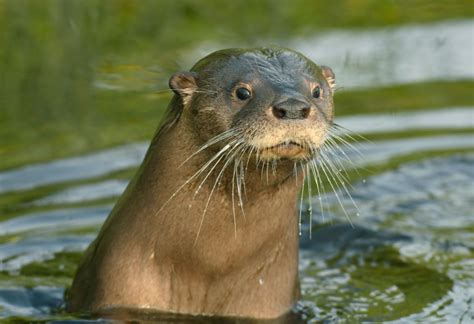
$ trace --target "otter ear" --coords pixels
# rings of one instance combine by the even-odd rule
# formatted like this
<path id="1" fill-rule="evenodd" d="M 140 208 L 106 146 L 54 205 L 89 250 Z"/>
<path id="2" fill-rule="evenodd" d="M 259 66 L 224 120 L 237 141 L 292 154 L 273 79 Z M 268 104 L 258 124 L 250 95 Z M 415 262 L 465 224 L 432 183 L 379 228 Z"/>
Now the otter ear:
<path id="1" fill-rule="evenodd" d="M 197 84 L 196 82 L 197 78 L 197 74 L 193 72 L 178 72 L 171 76 L 169 83 L 169 87 L 178 95 L 182 98 L 184 105 L 186 105 L 190 100 L 194 92 L 197 88 Z"/>
<path id="2" fill-rule="evenodd" d="M 335 75 L 331 68 L 327 66 L 321 66 L 323 76 L 325 77 L 330 87 L 332 92 L 334 92 L 335 85 Z"/>

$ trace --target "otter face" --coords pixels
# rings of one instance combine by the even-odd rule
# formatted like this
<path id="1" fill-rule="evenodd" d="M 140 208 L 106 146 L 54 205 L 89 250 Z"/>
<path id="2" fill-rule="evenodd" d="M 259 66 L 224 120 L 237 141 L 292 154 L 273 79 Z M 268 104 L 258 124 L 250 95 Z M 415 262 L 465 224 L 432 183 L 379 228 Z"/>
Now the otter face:
<path id="1" fill-rule="evenodd" d="M 229 143 L 237 143 L 245 147 L 245 153 L 258 155 L 260 159 L 268 161 L 281 159 L 304 160 L 311 158 L 324 142 L 333 120 L 333 100 L 334 74 L 330 68 L 317 65 L 299 53 L 279 48 L 262 48 L 251 50 L 229 49 L 213 53 L 197 63 L 190 72 L 175 74 L 170 81 L 170 87 L 182 98 L 183 110 L 189 112 L 198 133 L 204 143 L 222 137 L 221 147 Z"/>

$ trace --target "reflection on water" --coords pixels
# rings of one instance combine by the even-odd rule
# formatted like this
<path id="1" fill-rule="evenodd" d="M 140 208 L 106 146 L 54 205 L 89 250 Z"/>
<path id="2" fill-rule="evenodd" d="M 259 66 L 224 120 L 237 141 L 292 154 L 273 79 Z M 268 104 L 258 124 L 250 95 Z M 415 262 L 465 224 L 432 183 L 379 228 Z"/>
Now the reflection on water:
<path id="1" fill-rule="evenodd" d="M 31 289 L 23 288 L 0 288 L 0 304 L 6 314 L 14 314 L 18 316 L 43 316 L 48 314 L 51 310 L 59 307 L 62 303 L 63 289 L 46 287 L 36 287 Z"/>
<path id="2" fill-rule="evenodd" d="M 336 68 L 337 83 L 345 88 L 376 87 L 388 85 L 434 80 L 445 81 L 449 80 L 470 79 L 474 78 L 474 66 L 471 61 L 474 54 L 472 35 L 474 24 L 473 20 L 467 20 L 416 26 L 407 26 L 371 31 L 352 31 L 344 30 L 319 33 L 313 38 L 306 38 L 290 41 L 284 45 L 306 54 L 310 59 Z M 196 53 L 192 53 L 187 60 L 190 66 L 197 57 L 201 57 L 209 52 L 210 48 L 215 49 L 221 48 L 222 44 L 207 44 L 202 48 L 198 49 Z"/>
<path id="3" fill-rule="evenodd" d="M 102 182 L 77 186 L 46 197 L 33 202 L 33 204 L 39 205 L 43 205 L 67 203 L 75 203 L 114 197 L 118 196 L 123 193 L 128 183 L 128 180 L 107 180 Z"/>
<path id="4" fill-rule="evenodd" d="M 10 171 L 0 172 L 0 192 L 22 190 L 55 183 L 96 177 L 140 165 L 149 143 L 136 143 L 83 156 L 24 167 Z M 474 127 L 474 108 L 449 108 L 447 109 L 398 114 L 394 116 L 390 115 L 359 115 L 347 117 L 336 118 L 336 122 L 352 132 L 363 134 L 382 132 L 395 132 L 413 129 L 443 129 L 470 128 Z M 420 138 L 414 138 L 372 143 L 364 143 L 360 148 L 365 163 L 369 162 L 379 162 L 393 157 L 399 154 L 405 154 L 420 150 L 443 150 L 451 148 L 469 148 L 474 146 L 471 134 L 466 135 L 451 135 Z M 121 193 L 120 189 L 124 187 L 124 182 L 108 181 L 103 183 L 78 188 L 79 191 L 61 193 L 59 197 L 51 197 L 41 201 L 45 203 L 50 199 L 57 202 L 80 201 L 82 196 L 86 197 L 96 195 L 105 197 Z M 93 192 L 97 190 L 101 192 Z"/>
<path id="5" fill-rule="evenodd" d="M 361 134 L 369 139 L 354 143 L 360 154 L 350 149 L 344 152 L 354 162 L 347 164 L 348 172 L 355 175 L 350 192 L 358 209 L 345 196 L 342 202 L 354 225 L 349 224 L 338 200 L 330 189 L 313 199 L 312 240 L 308 234 L 308 220 L 302 225 L 300 269 L 303 297 L 293 310 L 307 322 L 414 322 L 469 323 L 474 321 L 474 215 L 472 209 L 474 198 L 474 105 L 472 93 L 474 73 L 472 37 L 473 20 L 449 21 L 366 30 L 339 29 L 310 36 L 294 35 L 278 43 L 295 48 L 336 70 L 338 84 L 345 89 L 336 95 L 336 122 L 349 130 L 345 135 Z M 99 132 L 78 122 L 79 132 L 68 130 L 57 133 L 47 131 L 65 126 L 57 122 L 77 115 L 54 115 L 54 93 L 60 88 L 49 85 L 44 92 L 32 92 L 35 83 L 21 85 L 27 99 L 38 103 L 41 119 L 30 119 L 28 107 L 21 113 L 9 106 L 4 116 L 14 120 L 17 133 L 31 131 L 33 136 L 25 137 L 32 152 L 20 152 L 31 159 L 27 165 L 5 164 L 11 169 L 0 171 L 0 320 L 22 316 L 25 322 L 43 320 L 82 320 L 78 317 L 62 313 L 63 293 L 70 283 L 81 254 L 92 240 L 145 154 L 152 129 L 142 133 L 145 124 L 155 127 L 160 111 L 130 117 L 130 108 L 155 107 L 157 94 L 147 93 L 157 78 L 164 78 L 162 69 L 145 69 L 150 62 L 139 55 L 135 65 L 118 55 L 102 65 L 94 76 L 87 74 L 87 83 L 54 81 L 64 87 L 64 98 L 70 92 L 82 94 L 85 86 L 94 89 L 97 102 L 78 100 L 73 107 L 86 125 L 97 122 Z M 69 153 L 69 142 L 57 134 L 76 138 L 81 134 L 114 147 L 49 161 L 42 154 L 37 164 L 34 142 L 41 148 L 50 146 Z M 181 53 L 190 62 L 208 52 L 217 45 L 194 45 Z M 11 152 L 19 142 L 11 141 L 0 147 L 0 153 Z M 30 81 L 38 72 L 33 64 L 24 76 Z M 338 96 L 342 99 L 344 116 L 337 116 Z M 78 105 L 90 105 L 104 113 L 78 109 Z M 93 42 L 87 42 L 89 52 L 83 54 L 91 59 Z M 75 30 L 77 17 L 65 25 Z M 77 49 L 70 44 L 65 54 L 69 55 Z M 324 221 L 319 208 L 322 201 L 325 215 Z M 197 14 L 190 5 L 189 18 Z M 5 3 L 0 0 L 0 18 Z M 80 33 L 74 36 L 83 42 Z M 10 117 L 18 115 L 22 121 Z"/>
<path id="6" fill-rule="evenodd" d="M 448 107 L 450 108 L 435 110 L 425 110 L 417 112 L 376 115 L 359 115 L 342 117 L 336 119 L 337 123 L 343 126 L 352 132 L 357 133 L 365 133 L 363 134 L 382 132 L 389 132 L 426 129 L 445 129 L 468 128 L 474 128 L 474 108 L 470 107 Z"/>
<path id="7" fill-rule="evenodd" d="M 474 197 L 474 154 L 431 159 L 404 165 L 400 168 L 371 177 L 356 185 L 354 189 L 354 199 L 360 211 L 360 216 L 353 218 L 355 229 L 345 226 L 322 226 L 313 233 L 314 240 L 306 240 L 302 246 L 302 271 L 310 277 L 303 277 L 303 285 L 312 302 L 305 301 L 301 306 L 313 310 L 319 318 L 334 317 L 341 306 L 349 318 L 362 319 L 373 313 L 379 313 L 373 320 L 396 319 L 391 315 L 376 310 L 381 307 L 388 312 L 400 312 L 415 305 L 424 296 L 419 292 L 430 291 L 438 293 L 438 300 L 426 300 L 426 305 L 401 321 L 439 321 L 449 323 L 456 322 L 461 314 L 465 314 L 467 322 L 473 317 L 474 275 L 472 268 L 474 261 L 474 214 L 472 208 Z M 338 201 L 331 195 L 325 201 L 329 201 L 333 221 L 345 221 L 338 210 Z M 410 276 L 401 283 L 401 275 Z M 315 221 L 320 221 L 319 215 L 314 215 Z M 346 208 L 354 208 L 348 204 Z"/>
<path id="8" fill-rule="evenodd" d="M 53 183 L 96 177 L 107 173 L 132 167 L 138 165 L 141 161 L 146 151 L 147 144 L 142 143 L 124 146 L 85 156 L 67 159 L 44 164 L 28 166 L 16 170 L 0 173 L 0 193 L 4 191 L 31 189 L 37 186 L 45 185 Z M 50 176 L 54 173 L 54 177 Z"/>
<path id="9" fill-rule="evenodd" d="M 474 218 L 471 210 L 474 199 L 474 155 L 466 154 L 425 160 L 404 165 L 393 170 L 367 177 L 352 189 L 353 198 L 360 211 L 360 216 L 352 218 L 354 228 L 347 224 L 338 202 L 330 192 L 323 199 L 329 223 L 318 223 L 321 219 L 315 207 L 313 237 L 310 241 L 304 230 L 301 239 L 301 282 L 305 297 L 294 309 L 303 316 L 336 321 L 339 317 L 351 320 L 391 320 L 406 316 L 414 320 L 433 318 L 448 320 L 457 318 L 462 311 L 471 308 L 474 279 L 470 271 L 474 262 Z M 18 280 L 25 280 L 22 270 L 30 265 L 50 261 L 56 266 L 57 255 L 65 251 L 78 255 L 90 242 L 112 206 L 56 208 L 80 202 L 91 204 L 105 197 L 117 197 L 125 187 L 127 180 L 107 179 L 97 182 L 67 186 L 27 205 L 23 213 L 0 223 L 0 249 L 1 271 L 13 280 L 0 292 L 1 316 L 47 314 L 51 307 L 61 302 L 62 285 L 26 290 L 14 284 Z M 143 156 L 146 144 L 137 144 L 80 157 L 38 165 L 1 173 L 12 184 L 24 182 L 24 189 L 72 181 L 76 178 L 63 175 L 80 175 L 77 179 L 107 175 L 118 169 L 137 165 Z M 439 150 L 474 149 L 474 142 L 471 134 L 459 135 L 445 135 L 369 142 L 359 146 L 363 157 L 357 163 L 365 167 L 374 163 L 386 163 L 392 158 L 435 149 Z M 408 127 L 425 126 L 424 120 L 444 115 L 446 110 L 418 112 L 396 116 L 392 125 L 379 129 L 377 122 L 390 117 L 375 115 L 341 118 L 345 124 L 357 128 L 361 133 L 405 129 L 404 119 L 412 122 Z M 450 127 L 468 127 L 473 121 L 462 122 L 462 115 L 471 117 L 472 109 L 454 110 L 454 117 L 445 119 Z M 27 213 L 29 206 L 49 206 L 50 210 Z M 44 181 L 55 169 L 68 171 Z M 419 290 L 434 292 L 421 300 L 418 295 Z M 98 162 L 111 159 L 124 161 L 115 164 L 102 164 Z M 57 267 L 64 267 L 73 262 L 62 259 Z M 39 282 L 47 282 L 41 273 L 33 277 Z M 4 186 L 5 191 L 15 191 L 21 188 Z M 436 127 L 444 128 L 441 122 L 435 122 Z M 347 210 L 353 208 L 347 200 Z M 365 121 L 358 125 L 357 120 Z M 35 179 L 34 174 L 42 175 Z"/>
<path id="10" fill-rule="evenodd" d="M 394 84 L 433 80 L 470 79 L 474 77 L 474 66 L 471 61 L 474 50 L 472 46 L 472 31 L 474 27 L 474 21 L 463 21 L 434 24 L 426 26 L 409 26 L 373 32 L 357 32 L 345 31 L 333 32 L 326 35 L 309 40 L 296 41 L 293 47 L 307 54 L 312 59 L 321 61 L 330 66 L 343 67 L 337 77 L 340 83 L 346 87 L 370 87 Z"/>

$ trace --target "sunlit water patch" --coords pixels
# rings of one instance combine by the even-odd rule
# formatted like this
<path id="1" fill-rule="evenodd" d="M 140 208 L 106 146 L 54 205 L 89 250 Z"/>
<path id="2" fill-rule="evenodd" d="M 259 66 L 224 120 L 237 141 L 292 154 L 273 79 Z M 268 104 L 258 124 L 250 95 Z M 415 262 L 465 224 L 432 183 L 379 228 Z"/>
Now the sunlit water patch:
<path id="1" fill-rule="evenodd" d="M 309 39 L 300 40 L 293 43 L 293 47 L 304 53 L 317 62 L 336 67 L 338 83 L 344 87 L 376 87 L 385 85 L 434 80 L 441 80 L 472 79 L 474 75 L 474 66 L 471 61 L 474 54 L 474 47 L 467 45 L 472 43 L 472 31 L 474 27 L 474 20 L 438 23 L 427 25 L 406 26 L 373 31 L 348 31 L 332 32 Z"/>
<path id="2" fill-rule="evenodd" d="M 107 180 L 102 182 L 91 184 L 87 184 L 73 187 L 51 195 L 33 202 L 36 205 L 50 205 L 68 203 L 75 203 L 114 197 L 121 195 L 128 183 L 128 180 Z"/>
<path id="3" fill-rule="evenodd" d="M 80 251 L 84 250 L 94 237 L 97 230 L 103 222 L 113 206 L 110 205 L 96 207 L 61 209 L 50 211 L 33 213 L 20 216 L 0 223 L 0 238 L 2 238 L 0 246 L 0 271 L 18 271 L 25 265 L 35 262 L 51 259 L 56 253 L 66 251 Z"/>
<path id="4" fill-rule="evenodd" d="M 83 156 L 27 166 L 14 170 L 0 173 L 0 193 L 10 191 L 30 189 L 36 187 L 55 183 L 95 177 L 115 171 L 133 167 L 139 164 L 142 160 L 147 148 L 147 143 L 138 143 L 123 146 Z"/>
<path id="5" fill-rule="evenodd" d="M 148 143 L 142 142 L 127 145 L 82 156 L 32 165 L 0 173 L 0 193 L 22 190 L 58 183 L 102 176 L 112 172 L 134 167 L 140 164 L 148 147 Z M 474 128 L 474 109 L 470 107 L 451 107 L 440 110 L 431 110 L 393 115 L 389 114 L 376 114 L 351 116 L 336 118 L 336 122 L 348 129 L 351 133 L 362 134 L 376 133 L 381 131 L 390 132 L 400 132 L 409 129 L 437 129 Z M 366 164 L 367 160 L 379 161 L 401 153 L 406 149 L 408 154 L 414 150 L 432 149 L 438 145 L 439 149 L 472 147 L 474 141 L 472 135 L 453 135 L 428 138 L 418 138 L 388 142 L 367 143 L 361 146 Z M 81 197 L 85 200 L 95 194 L 101 197 L 107 197 L 119 193 L 124 187 L 124 182 L 108 181 L 103 183 L 77 188 L 72 192 L 66 191 L 39 201 L 38 204 L 79 201 Z"/>
<path id="6" fill-rule="evenodd" d="M 350 320 L 385 321 L 392 320 L 397 323 L 418 322 L 468 323 L 474 319 L 474 231 L 474 212 L 472 208 L 474 197 L 474 154 L 431 159 L 404 165 L 396 169 L 368 178 L 353 188 L 353 198 L 360 211 L 359 217 L 352 217 L 354 228 L 348 225 L 327 226 L 323 225 L 313 229 L 313 240 L 302 237 L 302 256 L 301 267 L 304 274 L 302 281 L 307 300 L 299 305 L 301 310 L 316 317 L 335 321 L 341 317 Z M 324 200 L 333 222 L 345 222 L 341 215 L 338 200 L 330 193 Z M 321 215 L 315 213 L 313 221 L 318 222 Z M 350 210 L 355 208 L 349 204 L 345 208 Z M 318 205 L 320 200 L 315 200 L 313 204 Z"/>
<path id="7" fill-rule="evenodd" d="M 472 32 L 474 28 L 474 20 L 463 20 L 420 25 L 405 26 L 362 31 L 351 31 L 345 30 L 320 33 L 313 37 L 294 40 L 288 42 L 280 41 L 283 45 L 299 51 L 318 63 L 333 67 L 336 73 L 337 84 L 345 88 L 376 87 L 398 84 L 436 80 L 444 81 L 474 78 L 474 66 L 472 62 L 474 51 L 472 44 Z M 189 66 L 199 58 L 215 50 L 231 46 L 227 44 L 218 44 L 208 43 L 194 51 L 184 59 Z"/>
<path id="8" fill-rule="evenodd" d="M 313 235 L 310 241 L 305 227 L 301 239 L 301 282 L 305 298 L 295 308 L 307 318 L 337 322 L 342 319 L 350 321 L 448 321 L 472 317 L 472 300 L 474 281 L 472 274 L 474 241 L 472 208 L 474 175 L 473 170 L 474 154 L 465 154 L 424 160 L 395 167 L 389 167 L 389 171 L 366 177 L 350 191 L 360 211 L 355 211 L 348 199 L 342 201 L 351 217 L 354 227 L 349 224 L 335 197 L 329 193 L 324 196 L 326 222 L 322 222 L 317 208 L 319 200 L 315 197 Z M 26 196 L 9 209 L 14 213 L 0 223 L 0 318 L 11 316 L 27 316 L 48 318 L 62 302 L 62 293 L 69 284 L 81 253 L 93 239 L 112 206 L 111 201 L 120 195 L 127 185 L 127 179 L 117 179 L 113 172 L 134 169 L 140 164 L 149 143 L 137 143 L 72 158 L 33 165 L 0 173 L 0 190 L 3 196 Z M 430 130 L 459 129 L 466 133 L 422 136 L 363 142 L 357 145 L 362 158 L 350 150 L 346 152 L 357 167 L 369 168 L 373 165 L 388 165 L 391 159 L 429 151 L 474 150 L 474 137 L 466 131 L 473 128 L 473 109 L 469 107 L 453 107 L 444 109 L 398 114 L 361 115 L 338 118 L 337 122 L 357 133 L 372 134 L 426 129 Z M 40 192 L 44 188 L 48 189 L 44 195 L 28 197 L 29 192 Z"/>
<path id="9" fill-rule="evenodd" d="M 0 288 L 0 304 L 3 309 L 0 314 L 22 316 L 44 316 L 50 313 L 52 309 L 58 308 L 62 303 L 64 290 L 60 288 L 40 287 L 36 287 L 31 289 L 25 288 Z"/>
<path id="10" fill-rule="evenodd" d="M 381 132 L 398 132 L 410 130 L 439 129 L 474 128 L 474 108 L 470 107 L 452 107 L 448 108 L 435 110 L 424 110 L 415 112 L 395 113 L 390 114 L 362 115 L 345 116 L 336 119 L 337 123 L 347 128 L 350 132 L 367 134 Z"/>

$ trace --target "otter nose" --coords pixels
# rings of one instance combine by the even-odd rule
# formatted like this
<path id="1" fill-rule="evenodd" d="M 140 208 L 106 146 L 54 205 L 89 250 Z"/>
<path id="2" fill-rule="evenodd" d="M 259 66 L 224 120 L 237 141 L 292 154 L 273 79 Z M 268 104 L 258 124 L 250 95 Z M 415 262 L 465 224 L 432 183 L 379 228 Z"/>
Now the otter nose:
<path id="1" fill-rule="evenodd" d="M 306 102 L 295 99 L 288 99 L 288 100 L 275 104 L 272 108 L 272 112 L 274 116 L 278 119 L 305 119 L 309 116 L 310 110 L 310 105 Z"/>

